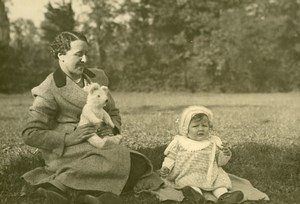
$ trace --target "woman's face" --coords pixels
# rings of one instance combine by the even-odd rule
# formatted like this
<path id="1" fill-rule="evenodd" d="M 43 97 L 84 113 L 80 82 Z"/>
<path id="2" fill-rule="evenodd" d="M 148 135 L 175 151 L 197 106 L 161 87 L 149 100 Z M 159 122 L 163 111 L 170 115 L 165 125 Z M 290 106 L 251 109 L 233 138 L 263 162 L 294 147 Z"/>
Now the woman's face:
<path id="1" fill-rule="evenodd" d="M 188 128 L 188 138 L 192 139 L 193 140 L 200 141 L 205 140 L 209 138 L 209 120 L 207 116 L 204 116 L 200 118 L 198 117 L 192 118 Z"/>
<path id="2" fill-rule="evenodd" d="M 82 74 L 85 67 L 86 61 L 87 63 L 87 58 L 88 46 L 86 42 L 81 40 L 75 40 L 77 41 L 72 41 L 70 44 L 70 50 L 69 50 L 64 54 L 58 54 L 59 62 L 60 65 L 62 69 L 67 75 L 73 79 L 78 79 Z"/>

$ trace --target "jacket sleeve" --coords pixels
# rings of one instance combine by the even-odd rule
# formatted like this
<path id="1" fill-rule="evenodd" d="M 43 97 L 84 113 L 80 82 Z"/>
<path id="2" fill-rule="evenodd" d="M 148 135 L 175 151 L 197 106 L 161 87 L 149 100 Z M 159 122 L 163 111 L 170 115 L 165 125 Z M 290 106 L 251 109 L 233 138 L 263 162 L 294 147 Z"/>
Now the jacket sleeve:
<path id="1" fill-rule="evenodd" d="M 58 111 L 58 107 L 52 94 L 51 95 L 49 80 L 46 79 L 41 85 L 33 89 L 32 92 L 34 99 L 32 106 L 29 109 L 29 116 L 27 121 L 23 129 L 22 134 L 23 139 L 24 143 L 30 146 L 49 151 L 55 153 L 60 156 L 63 154 L 64 146 L 65 133 L 52 130 L 52 128 L 55 124 L 55 117 Z"/>
<path id="2" fill-rule="evenodd" d="M 120 113 L 118 108 L 116 108 L 115 102 L 113 98 L 109 92 L 108 99 L 110 101 L 109 106 L 108 106 L 104 108 L 105 110 L 107 107 L 107 112 L 110 116 L 115 126 L 114 130 L 114 134 L 119 134 L 121 131 L 121 118 Z"/>

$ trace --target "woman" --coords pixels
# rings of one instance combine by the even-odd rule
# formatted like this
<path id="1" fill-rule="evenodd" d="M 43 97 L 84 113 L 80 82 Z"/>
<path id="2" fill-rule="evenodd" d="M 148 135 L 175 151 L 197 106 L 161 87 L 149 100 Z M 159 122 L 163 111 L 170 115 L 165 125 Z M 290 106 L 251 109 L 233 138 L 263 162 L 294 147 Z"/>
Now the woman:
<path id="1" fill-rule="evenodd" d="M 108 86 L 108 78 L 102 70 L 98 69 L 86 69 L 88 46 L 87 38 L 78 32 L 62 32 L 55 39 L 51 46 L 51 50 L 59 65 L 56 71 L 52 73 L 38 86 L 32 89 L 34 101 L 30 109 L 30 117 L 22 133 L 23 139 L 26 144 L 39 149 L 45 162 L 45 166 L 37 168 L 23 175 L 22 178 L 30 184 L 39 189 L 37 190 L 46 197 L 45 203 L 69 203 L 70 199 L 74 199 L 74 192 L 76 192 L 75 200 L 80 203 L 112 203 L 116 204 L 121 202 L 119 195 L 132 189 L 139 179 L 152 173 L 152 166 L 149 160 L 145 156 L 120 145 L 112 145 L 108 148 L 100 150 L 93 147 L 86 140 L 96 132 L 99 135 L 110 135 L 119 133 L 121 126 L 121 120 L 119 112 L 111 95 L 109 93 L 109 99 L 105 109 L 112 119 L 116 127 L 112 130 L 109 125 L 97 130 L 90 124 L 77 127 L 82 109 L 85 104 L 87 95 L 83 88 L 91 82 L 96 82 L 102 85 Z"/>

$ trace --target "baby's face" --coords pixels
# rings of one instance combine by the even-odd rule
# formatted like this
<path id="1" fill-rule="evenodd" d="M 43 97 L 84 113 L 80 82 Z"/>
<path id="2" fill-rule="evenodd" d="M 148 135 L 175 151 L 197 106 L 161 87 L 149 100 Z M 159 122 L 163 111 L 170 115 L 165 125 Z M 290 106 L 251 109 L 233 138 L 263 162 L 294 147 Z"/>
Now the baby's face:
<path id="1" fill-rule="evenodd" d="M 209 121 L 207 116 L 202 116 L 201 118 L 197 117 L 193 118 L 192 119 L 189 125 L 188 130 L 188 138 L 189 138 L 193 140 L 200 141 L 205 140 L 209 138 Z"/>

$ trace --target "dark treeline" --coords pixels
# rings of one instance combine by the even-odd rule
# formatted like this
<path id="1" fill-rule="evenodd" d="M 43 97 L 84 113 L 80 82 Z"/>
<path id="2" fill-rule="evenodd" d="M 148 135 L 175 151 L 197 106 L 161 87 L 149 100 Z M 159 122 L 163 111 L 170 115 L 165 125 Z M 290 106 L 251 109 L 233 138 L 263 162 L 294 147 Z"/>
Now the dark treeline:
<path id="1" fill-rule="evenodd" d="M 122 91 L 161 91 L 188 90 L 193 92 L 202 91 L 241 92 L 284 92 L 300 90 L 300 0 L 294 0 L 125 0 L 122 5 L 117 5 L 106 0 L 77 0 L 91 8 L 90 12 L 75 16 L 71 3 L 64 3 L 54 5 L 48 4 L 44 20 L 39 31 L 30 20 L 19 19 L 13 22 L 9 21 L 4 5 L 4 0 L 0 0 L 0 43 L 1 48 L 0 59 L 0 92 L 7 93 L 22 92 L 28 90 L 42 81 L 46 75 L 55 69 L 55 64 L 48 52 L 48 44 L 60 31 L 73 29 L 82 32 L 88 36 L 90 42 L 89 61 L 89 66 L 103 68 L 107 73 L 111 82 L 111 89 Z M 117 21 L 126 18 L 126 22 Z"/>

